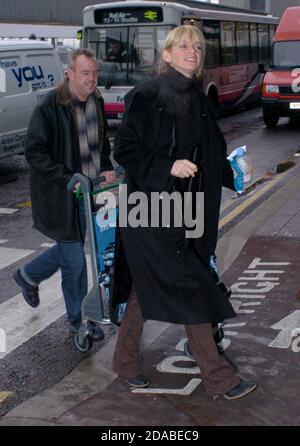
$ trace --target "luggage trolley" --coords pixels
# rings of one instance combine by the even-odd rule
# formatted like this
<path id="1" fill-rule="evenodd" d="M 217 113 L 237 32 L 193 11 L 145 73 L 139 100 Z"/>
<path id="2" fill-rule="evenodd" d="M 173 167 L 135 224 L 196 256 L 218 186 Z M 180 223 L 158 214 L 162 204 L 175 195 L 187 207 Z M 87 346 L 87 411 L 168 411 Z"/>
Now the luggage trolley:
<path id="1" fill-rule="evenodd" d="M 93 343 L 92 332 L 92 328 L 88 321 L 92 321 L 101 324 L 112 324 L 111 320 L 105 317 L 104 304 L 103 306 L 104 297 L 108 305 L 111 280 L 111 271 L 114 260 L 116 217 L 117 217 L 118 207 L 107 209 L 106 205 L 93 212 L 92 199 L 93 195 L 114 189 L 120 184 L 114 184 L 92 192 L 92 182 L 86 177 L 80 173 L 76 173 L 72 177 L 67 186 L 68 191 L 72 191 L 76 183 L 80 183 L 80 192 L 76 194 L 77 199 L 83 199 L 84 203 L 87 231 L 87 239 L 89 243 L 91 259 L 92 279 L 92 287 L 83 300 L 81 306 L 82 323 L 75 337 L 75 344 L 78 350 L 82 352 L 88 352 L 91 348 Z M 99 184 L 106 179 L 103 177 L 99 177 L 96 184 Z"/>

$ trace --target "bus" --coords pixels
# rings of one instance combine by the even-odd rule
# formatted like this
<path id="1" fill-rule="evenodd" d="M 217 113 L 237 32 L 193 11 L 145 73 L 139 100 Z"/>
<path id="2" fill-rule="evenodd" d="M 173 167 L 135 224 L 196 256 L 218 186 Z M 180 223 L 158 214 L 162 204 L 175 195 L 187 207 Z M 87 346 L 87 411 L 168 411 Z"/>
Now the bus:
<path id="1" fill-rule="evenodd" d="M 270 62 L 272 40 L 279 20 L 271 16 L 227 11 L 192 8 L 178 3 L 150 1 L 120 1 L 122 2 L 107 3 L 86 7 L 83 12 L 83 27 L 82 46 L 94 50 L 100 67 L 98 85 L 105 101 L 105 111 L 108 119 L 121 119 L 124 112 L 124 96 L 132 88 L 139 83 L 153 78 L 157 72 L 164 41 L 168 32 L 173 28 L 181 24 L 192 24 L 200 28 L 205 36 L 207 47 L 204 74 L 200 82 L 203 90 L 210 100 L 216 114 L 228 109 L 241 107 L 248 103 L 260 100 L 262 76 L 258 64 Z"/>

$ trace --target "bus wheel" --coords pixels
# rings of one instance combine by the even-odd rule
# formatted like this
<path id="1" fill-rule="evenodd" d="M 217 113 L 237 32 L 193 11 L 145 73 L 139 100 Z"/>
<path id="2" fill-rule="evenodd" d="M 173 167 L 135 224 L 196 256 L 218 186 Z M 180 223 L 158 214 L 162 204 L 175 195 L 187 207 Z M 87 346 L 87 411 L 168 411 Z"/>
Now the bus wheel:
<path id="1" fill-rule="evenodd" d="M 218 118 L 219 118 L 221 114 L 220 109 L 217 90 L 215 88 L 211 88 L 208 93 L 208 98 L 215 117 Z"/>
<path id="2" fill-rule="evenodd" d="M 279 116 L 275 113 L 271 111 L 264 108 L 263 111 L 263 117 L 265 125 L 269 128 L 276 128 L 277 124 L 278 124 Z"/>

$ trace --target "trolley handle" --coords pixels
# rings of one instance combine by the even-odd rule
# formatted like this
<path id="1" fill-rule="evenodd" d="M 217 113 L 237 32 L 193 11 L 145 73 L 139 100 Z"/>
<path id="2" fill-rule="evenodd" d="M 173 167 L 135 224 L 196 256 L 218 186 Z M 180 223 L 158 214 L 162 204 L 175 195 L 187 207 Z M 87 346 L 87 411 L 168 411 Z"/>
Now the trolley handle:
<path id="1" fill-rule="evenodd" d="M 81 193 L 91 193 L 92 188 L 92 184 L 100 184 L 100 183 L 105 181 L 107 179 L 103 176 L 99 176 L 101 177 L 97 178 L 91 182 L 89 178 L 80 173 L 75 173 L 71 178 L 68 183 L 67 186 L 67 190 L 69 191 L 73 191 L 74 187 L 77 183 L 80 183 L 80 189 Z"/>

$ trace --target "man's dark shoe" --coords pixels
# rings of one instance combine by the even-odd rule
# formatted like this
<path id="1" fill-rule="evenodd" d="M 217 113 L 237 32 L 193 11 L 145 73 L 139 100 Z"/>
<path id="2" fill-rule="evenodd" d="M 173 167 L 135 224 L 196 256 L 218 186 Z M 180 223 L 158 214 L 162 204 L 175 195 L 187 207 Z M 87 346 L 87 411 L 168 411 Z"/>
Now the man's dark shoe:
<path id="1" fill-rule="evenodd" d="M 256 389 L 257 385 L 253 383 L 244 381 L 242 380 L 238 385 L 224 394 L 224 398 L 230 400 L 237 399 L 245 396 Z"/>
<path id="2" fill-rule="evenodd" d="M 150 380 L 144 376 L 142 375 L 137 376 L 129 379 L 124 380 L 129 384 L 130 387 L 139 388 L 145 388 L 149 386 L 150 382 Z"/>
<path id="3" fill-rule="evenodd" d="M 70 322 L 69 325 L 69 330 L 71 334 L 76 335 L 78 332 L 81 325 L 81 322 L 77 323 L 79 322 Z"/>
<path id="4" fill-rule="evenodd" d="M 104 339 L 104 333 L 99 325 L 94 322 L 90 321 L 89 322 L 91 329 L 91 335 L 94 341 L 100 341 Z"/>
<path id="5" fill-rule="evenodd" d="M 13 277 L 16 283 L 21 287 L 23 296 L 25 300 L 28 304 L 29 305 L 34 308 L 38 306 L 40 302 L 39 295 L 39 291 L 38 286 L 34 286 L 27 283 L 21 274 L 20 270 L 17 270 L 13 275 Z"/>

